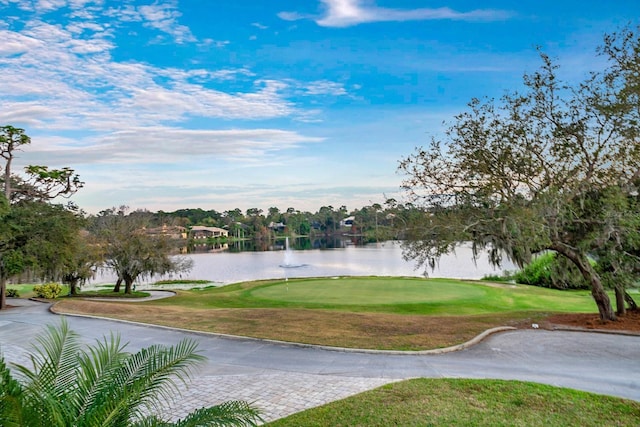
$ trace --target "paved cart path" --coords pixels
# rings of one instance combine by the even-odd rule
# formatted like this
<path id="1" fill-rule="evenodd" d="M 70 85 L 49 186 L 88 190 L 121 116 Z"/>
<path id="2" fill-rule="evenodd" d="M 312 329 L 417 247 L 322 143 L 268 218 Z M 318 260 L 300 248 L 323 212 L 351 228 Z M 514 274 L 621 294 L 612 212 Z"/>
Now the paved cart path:
<path id="1" fill-rule="evenodd" d="M 436 355 L 408 355 L 350 352 L 313 348 L 247 339 L 215 336 L 101 319 L 67 316 L 70 326 L 88 342 L 93 342 L 111 331 L 118 332 L 131 351 L 156 343 L 173 344 L 188 336 L 198 341 L 202 352 L 208 359 L 175 406 L 165 409 L 173 417 L 181 417 L 193 409 L 232 399 L 252 401 L 261 408 L 267 420 L 271 420 L 371 389 L 390 382 L 416 377 L 489 378 L 526 380 L 640 400 L 640 337 L 596 333 L 535 330 L 515 330 L 494 335 L 466 350 Z M 8 361 L 28 364 L 26 354 L 36 335 L 42 332 L 45 325 L 58 323 L 61 317 L 48 312 L 49 305 L 25 300 L 10 300 L 9 304 L 21 304 L 21 307 L 0 311 L 0 349 Z"/>

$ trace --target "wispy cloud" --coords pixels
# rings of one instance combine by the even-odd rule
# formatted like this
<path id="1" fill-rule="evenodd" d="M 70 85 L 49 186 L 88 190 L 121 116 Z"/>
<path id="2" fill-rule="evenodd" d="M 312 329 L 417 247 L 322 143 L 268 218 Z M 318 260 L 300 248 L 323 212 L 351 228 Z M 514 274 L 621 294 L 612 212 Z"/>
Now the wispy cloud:
<path id="1" fill-rule="evenodd" d="M 196 40 L 188 27 L 178 23 L 178 18 L 182 15 L 177 9 L 177 5 L 172 3 L 154 3 L 153 5 L 141 6 L 137 9 L 145 21 L 146 25 L 164 32 L 171 35 L 177 43 L 192 42 Z"/>
<path id="2" fill-rule="evenodd" d="M 342 84 L 336 82 L 325 80 L 321 80 L 308 83 L 304 88 L 304 92 L 308 95 L 321 95 L 340 96 L 344 96 L 348 94 L 346 90 Z"/>
<path id="3" fill-rule="evenodd" d="M 40 138 L 34 139 L 28 152 L 24 152 L 20 157 L 20 163 L 46 163 L 60 165 L 70 164 L 77 165 L 102 163 L 107 164 L 124 164 L 163 163 L 170 164 L 187 161 L 204 163 L 238 161 L 249 162 L 253 159 L 259 159 L 283 150 L 294 148 L 304 144 L 322 142 L 322 138 L 302 136 L 298 132 L 275 129 L 192 130 L 173 127 L 151 126 L 149 127 L 129 127 L 80 140 L 58 137 Z"/>
<path id="4" fill-rule="evenodd" d="M 147 126 L 170 121 L 174 123 L 194 117 L 233 119 L 262 119 L 296 115 L 295 106 L 285 99 L 282 93 L 289 85 L 273 80 L 257 80 L 247 91 L 230 93 L 215 89 L 216 83 L 233 79 L 249 82 L 256 77 L 246 68 L 220 70 L 164 68 L 136 62 L 119 62 L 113 60 L 111 52 L 115 48 L 109 30 L 76 22 L 67 26 L 54 25 L 35 19 L 27 22 L 21 31 L 0 30 L 0 67 L 3 71 L 0 98 L 4 106 L 0 114 L 0 122 L 21 117 L 23 122 L 38 122 L 54 129 L 73 129 L 79 121 L 87 128 L 95 130 L 108 129 L 124 125 Z"/>
<path id="5" fill-rule="evenodd" d="M 111 8 L 106 11 L 105 15 L 126 22 L 140 22 L 146 27 L 155 29 L 172 37 L 172 40 L 179 44 L 195 42 L 196 38 L 188 27 L 179 23 L 179 19 L 181 14 L 175 1 L 158 1 L 150 5 L 144 5 L 138 6 L 126 5 L 115 8 Z"/>
<path id="6" fill-rule="evenodd" d="M 277 152 L 319 142 L 322 138 L 308 137 L 298 132 L 260 126 L 253 130 L 247 121 L 285 118 L 307 120 L 311 112 L 299 110 L 293 100 L 304 83 L 291 80 L 260 79 L 249 68 L 177 68 L 156 66 L 146 62 L 115 60 L 116 40 L 114 33 L 127 25 L 147 25 L 188 42 L 191 30 L 179 26 L 173 4 L 157 2 L 146 6 L 93 10 L 91 15 L 77 14 L 58 23 L 45 21 L 33 3 L 23 2 L 21 6 L 30 8 L 31 16 L 14 29 L 9 25 L 0 29 L 0 69 L 3 78 L 0 87 L 0 123 L 9 123 L 28 128 L 34 137 L 32 145 L 22 158 L 22 162 L 61 165 L 116 164 L 171 163 L 177 160 L 210 158 L 210 162 L 241 160 L 246 163 L 271 156 Z M 42 1 L 39 8 L 69 8 L 67 16 L 90 0 Z M 311 82 L 308 95 L 333 92 L 339 96 L 341 89 L 329 81 Z M 215 128 L 232 120 L 241 120 L 244 124 L 237 129 Z M 187 130 L 197 120 L 204 129 Z M 229 83 L 234 84 L 234 91 L 226 88 Z M 43 132 L 55 135 L 47 137 L 38 134 Z M 0 0 L 0 6 L 11 0 Z"/>
<path id="7" fill-rule="evenodd" d="M 325 10 L 322 15 L 301 14 L 296 12 L 281 12 L 277 15 L 282 19 L 291 21 L 305 19 L 313 19 L 319 26 L 330 27 L 347 27 L 367 23 L 391 21 L 444 20 L 479 21 L 494 21 L 507 19 L 513 15 L 510 11 L 487 9 L 478 9 L 465 12 L 457 11 L 446 7 L 438 8 L 397 9 L 377 7 L 371 0 L 320 0 Z"/>

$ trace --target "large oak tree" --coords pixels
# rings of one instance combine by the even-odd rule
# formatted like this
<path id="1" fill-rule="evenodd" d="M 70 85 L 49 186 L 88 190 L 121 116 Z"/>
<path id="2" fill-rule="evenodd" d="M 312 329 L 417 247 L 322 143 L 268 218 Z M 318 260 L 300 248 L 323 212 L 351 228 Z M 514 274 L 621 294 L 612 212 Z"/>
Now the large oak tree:
<path id="1" fill-rule="evenodd" d="M 472 242 L 476 254 L 487 248 L 492 261 L 499 263 L 503 253 L 521 265 L 529 261 L 533 253 L 552 249 L 575 265 L 589 284 L 602 321 L 616 318 L 600 274 L 588 260 L 593 254 L 623 263 L 622 253 L 632 254 L 638 241 L 638 203 L 627 203 L 637 195 L 640 173 L 640 149 L 638 127 L 640 123 L 640 82 L 640 34 L 629 27 L 619 32 L 606 36 L 604 45 L 599 51 L 611 60 L 607 69 L 593 72 L 580 84 L 568 84 L 558 77 L 558 66 L 547 56 L 541 53 L 542 65 L 538 71 L 524 76 L 524 90 L 509 93 L 499 100 L 471 100 L 468 110 L 456 116 L 443 138 L 434 140 L 400 162 L 400 170 L 408 175 L 403 185 L 411 199 L 425 208 L 426 213 L 420 222 L 412 227 L 405 247 L 407 256 L 433 266 L 441 255 L 451 251 L 462 242 Z"/>
<path id="2" fill-rule="evenodd" d="M 105 259 L 104 265 L 119 277 L 113 292 L 119 292 L 120 283 L 124 281 L 126 294 L 132 293 L 133 285 L 136 280 L 157 275 L 185 272 L 191 269 L 192 261 L 182 257 L 172 255 L 176 249 L 170 237 L 147 234 L 146 229 L 149 225 L 150 215 L 146 212 L 134 212 L 128 213 L 128 208 L 124 206 L 106 210 L 90 220 L 90 230 L 94 235 L 103 252 Z"/>
<path id="3" fill-rule="evenodd" d="M 5 160 L 1 167 L 0 183 L 2 190 L 0 197 L 0 310 L 6 307 L 6 283 L 8 279 L 27 270 L 41 278 L 58 278 L 75 251 L 75 243 L 79 228 L 79 217 L 72 204 L 65 206 L 53 204 L 52 200 L 60 196 L 68 196 L 76 192 L 83 184 L 71 168 L 51 169 L 46 166 L 34 165 L 26 167 L 22 174 L 15 174 L 11 168 L 17 152 L 30 143 L 30 139 L 22 129 L 11 126 L 0 126 L 0 157 Z"/>

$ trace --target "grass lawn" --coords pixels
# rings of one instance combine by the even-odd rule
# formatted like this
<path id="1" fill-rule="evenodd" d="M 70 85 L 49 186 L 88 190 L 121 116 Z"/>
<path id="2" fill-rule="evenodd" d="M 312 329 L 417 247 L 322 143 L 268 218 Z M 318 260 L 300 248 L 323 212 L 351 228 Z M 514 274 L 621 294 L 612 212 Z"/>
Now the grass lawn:
<path id="1" fill-rule="evenodd" d="M 527 310 L 540 310 L 582 312 L 588 312 L 596 309 L 589 293 L 585 291 L 572 292 L 551 290 L 529 286 L 453 280 L 454 279 L 432 279 L 385 277 L 347 277 L 345 278 L 320 278 L 270 282 L 239 293 L 221 287 L 218 292 L 258 301 L 264 306 L 288 305 L 309 308 L 327 308 L 341 310 L 383 312 L 406 314 L 470 315 Z"/>
<path id="2" fill-rule="evenodd" d="M 123 290 L 119 293 L 113 293 L 112 290 L 114 285 L 101 286 L 102 289 L 97 289 L 89 291 L 81 291 L 80 297 L 100 297 L 129 298 L 140 298 L 149 296 L 149 293 L 145 292 L 134 292 L 131 294 L 124 294 Z M 18 292 L 21 298 L 27 298 L 36 297 L 33 291 L 33 287 L 37 284 L 21 284 L 17 285 L 9 284 L 6 289 L 16 289 Z M 62 287 L 61 297 L 67 296 L 69 292 L 69 286 L 63 284 Z"/>
<path id="3" fill-rule="evenodd" d="M 124 294 L 124 287 L 118 292 L 113 292 L 113 284 L 107 288 L 103 289 L 99 289 L 88 291 L 82 291 L 75 297 L 88 298 L 94 297 L 101 298 L 143 298 L 151 295 L 147 292 L 141 291 L 134 291 L 130 294 Z"/>
<path id="4" fill-rule="evenodd" d="M 32 288 L 38 284 L 8 284 L 6 289 L 16 289 L 18 292 L 21 298 L 28 298 L 35 297 L 35 295 Z M 68 286 L 63 284 L 62 289 L 61 295 L 65 295 L 68 294 L 69 290 Z"/>
<path id="5" fill-rule="evenodd" d="M 635 426 L 640 425 L 640 403 L 617 398 L 526 382 L 494 380 L 438 379 L 416 379 L 391 384 L 313 409 L 307 410 L 268 424 L 273 427 L 302 426 L 364 426 L 370 427 L 381 426 L 535 426 Z"/>
<path id="6" fill-rule="evenodd" d="M 178 292 L 176 297 L 142 303 L 125 304 L 67 299 L 55 307 L 58 312 L 83 313 L 212 332 L 332 346 L 400 350 L 420 350 L 444 347 L 462 343 L 491 327 L 537 323 L 547 315 L 559 312 L 595 312 L 596 308 L 588 292 L 563 292 L 533 287 L 440 279 L 369 277 L 349 277 L 266 281 L 243 283 L 222 287 Z"/>

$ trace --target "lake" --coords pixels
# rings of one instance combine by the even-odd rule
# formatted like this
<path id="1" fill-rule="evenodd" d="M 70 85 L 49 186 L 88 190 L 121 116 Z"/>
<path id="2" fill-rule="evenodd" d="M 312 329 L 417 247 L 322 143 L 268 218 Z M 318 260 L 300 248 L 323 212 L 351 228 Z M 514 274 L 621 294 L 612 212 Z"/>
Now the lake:
<path id="1" fill-rule="evenodd" d="M 400 242 L 391 241 L 359 246 L 349 245 L 343 247 L 323 249 L 287 250 L 283 245 L 271 247 L 276 250 L 231 252 L 226 250 L 183 255 L 193 260 L 193 268 L 189 273 L 143 280 L 139 284 L 151 283 L 161 279 L 193 279 L 208 280 L 221 285 L 252 280 L 305 277 L 362 276 L 401 276 L 424 277 L 424 267 L 416 267 L 414 261 L 403 260 Z M 502 268 L 496 269 L 489 264 L 485 255 L 473 263 L 471 247 L 462 246 L 453 254 L 443 257 L 434 271 L 428 271 L 428 276 L 467 279 L 479 279 L 488 274 L 499 274 L 505 270 L 515 270 L 514 264 L 505 262 Z M 103 273 L 96 277 L 90 284 L 114 283 L 115 277 L 109 273 Z"/>

